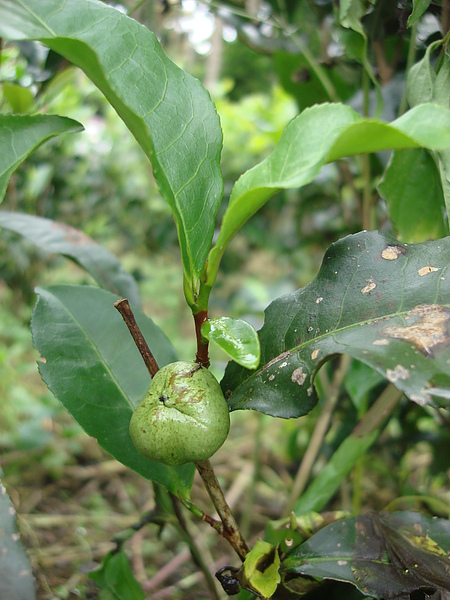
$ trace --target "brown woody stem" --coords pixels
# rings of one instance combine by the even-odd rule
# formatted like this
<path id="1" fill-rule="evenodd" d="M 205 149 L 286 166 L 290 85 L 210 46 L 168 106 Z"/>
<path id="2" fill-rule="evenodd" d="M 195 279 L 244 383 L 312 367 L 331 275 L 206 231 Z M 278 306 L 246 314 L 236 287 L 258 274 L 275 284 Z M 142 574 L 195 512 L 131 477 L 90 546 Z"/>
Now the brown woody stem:
<path id="1" fill-rule="evenodd" d="M 210 364 L 208 351 L 209 345 L 208 341 L 205 341 L 201 333 L 201 328 L 204 322 L 208 321 L 207 310 L 202 310 L 193 315 L 195 324 L 196 337 L 197 341 L 197 345 L 196 362 L 203 367 L 208 368 Z"/>
<path id="2" fill-rule="evenodd" d="M 126 298 L 122 298 L 114 303 L 114 307 L 118 310 L 128 328 L 150 374 L 151 378 L 158 372 L 159 367 L 136 321 L 128 300 Z"/>
<path id="3" fill-rule="evenodd" d="M 197 469 L 203 481 L 207 491 L 212 501 L 223 524 L 223 535 L 229 542 L 242 561 L 244 560 L 247 553 L 249 552 L 249 548 L 241 533 L 230 508 L 226 501 L 222 490 L 209 460 L 196 462 Z"/>

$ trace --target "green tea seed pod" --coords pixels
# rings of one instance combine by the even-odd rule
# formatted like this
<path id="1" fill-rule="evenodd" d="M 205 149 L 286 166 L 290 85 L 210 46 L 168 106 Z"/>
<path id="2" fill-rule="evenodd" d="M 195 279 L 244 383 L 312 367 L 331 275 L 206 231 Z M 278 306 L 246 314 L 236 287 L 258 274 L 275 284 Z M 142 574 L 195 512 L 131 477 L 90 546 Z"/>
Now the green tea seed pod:
<path id="1" fill-rule="evenodd" d="M 154 377 L 143 400 L 134 411 L 130 424 L 130 434 L 137 450 L 147 458 L 172 466 L 205 460 L 211 457 L 224 442 L 229 432 L 230 422 L 228 407 L 219 384 L 213 375 L 206 369 L 193 362 L 180 361 L 166 366 L 159 370 Z"/>

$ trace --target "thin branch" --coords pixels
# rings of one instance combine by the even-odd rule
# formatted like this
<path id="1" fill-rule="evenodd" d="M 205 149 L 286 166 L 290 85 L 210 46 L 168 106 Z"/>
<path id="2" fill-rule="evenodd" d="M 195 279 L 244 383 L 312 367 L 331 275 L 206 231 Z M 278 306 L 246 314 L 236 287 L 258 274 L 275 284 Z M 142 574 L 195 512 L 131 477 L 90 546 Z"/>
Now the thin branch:
<path id="1" fill-rule="evenodd" d="M 118 310 L 128 328 L 150 374 L 152 379 L 158 371 L 159 367 L 136 321 L 128 300 L 126 298 L 122 298 L 114 303 L 114 307 Z"/>
<path id="2" fill-rule="evenodd" d="M 193 314 L 195 324 L 195 328 L 197 344 L 196 362 L 200 365 L 206 368 L 210 367 L 209 352 L 209 345 L 208 341 L 203 339 L 201 332 L 201 328 L 203 324 L 208 320 L 207 311 L 205 310 L 201 310 L 197 313 Z"/>
<path id="3" fill-rule="evenodd" d="M 223 535 L 229 542 L 242 561 L 244 560 L 246 555 L 249 551 L 249 548 L 241 533 L 229 506 L 226 501 L 222 490 L 211 465 L 208 459 L 196 463 L 196 467 L 203 481 L 207 491 L 216 509 L 223 524 Z"/>

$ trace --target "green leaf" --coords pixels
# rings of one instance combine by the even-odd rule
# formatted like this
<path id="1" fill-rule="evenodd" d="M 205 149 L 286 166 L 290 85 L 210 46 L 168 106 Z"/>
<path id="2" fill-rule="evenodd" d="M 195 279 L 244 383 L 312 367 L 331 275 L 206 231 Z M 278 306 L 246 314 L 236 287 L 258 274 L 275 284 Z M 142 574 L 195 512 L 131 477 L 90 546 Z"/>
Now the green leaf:
<path id="1" fill-rule="evenodd" d="M 410 27 L 417 21 L 418 21 L 425 12 L 429 6 L 432 0 L 413 0 L 413 10 L 411 14 L 408 19 L 407 26 Z"/>
<path id="2" fill-rule="evenodd" d="M 441 180 L 434 161 L 426 149 L 409 149 L 394 152 L 378 186 L 379 193 L 386 201 L 389 208 L 389 214 L 395 233 L 400 240 L 411 243 L 440 238 L 448 234 L 448 226 L 444 220 L 445 208 Z"/>
<path id="3" fill-rule="evenodd" d="M 271 544 L 258 538 L 257 542 L 250 552 L 246 555 L 242 570 L 242 578 L 244 586 L 254 589 L 258 594 L 265 598 L 271 598 L 274 593 L 281 579 L 279 573 L 280 563 L 280 559 L 277 548 Z"/>
<path id="4" fill-rule="evenodd" d="M 1 211 L 0 216 L 0 227 L 19 234 L 46 252 L 56 253 L 71 259 L 87 271 L 100 286 L 120 296 L 125 297 L 133 304 L 140 306 L 140 298 L 136 282 L 132 276 L 125 272 L 119 260 L 110 252 L 96 243 L 84 233 L 74 228 L 52 220 L 30 215 L 5 211 Z"/>
<path id="5" fill-rule="evenodd" d="M 63 133 L 71 133 L 83 131 L 82 125 L 72 119 L 51 115 L 24 116 L 20 115 L 0 115 L 0 203 L 5 195 L 9 179 L 14 172 L 35 149 L 47 140 Z"/>
<path id="6" fill-rule="evenodd" d="M 31 568 L 23 546 L 21 542 L 16 522 L 16 516 L 14 508 L 0 480 L 0 598 L 3 600 L 33 600 L 36 598 L 35 591 L 35 586 Z"/>
<path id="7" fill-rule="evenodd" d="M 145 596 L 144 592 L 141 586 L 134 576 L 131 567 L 129 559 L 125 553 L 123 551 L 113 554 L 108 554 L 103 561 L 101 567 L 95 571 L 89 573 L 89 578 L 93 580 L 100 589 L 99 600 L 144 600 Z"/>
<path id="8" fill-rule="evenodd" d="M 311 182 L 325 164 L 350 155 L 393 149 L 413 148 L 422 146 L 435 149 L 444 149 L 450 146 L 450 110 L 431 104 L 417 106 L 389 125 L 374 119 L 364 119 L 349 107 L 338 104 L 322 104 L 305 110 L 288 125 L 274 151 L 261 163 L 241 176 L 234 187 L 227 210 L 224 215 L 218 239 L 211 251 L 208 263 L 208 284 L 212 285 L 216 277 L 221 257 L 230 240 L 248 219 L 252 216 L 280 189 L 301 187 Z"/>
<path id="9" fill-rule="evenodd" d="M 425 587 L 439 592 L 448 591 L 450 583 L 447 555 L 450 537 L 450 523 L 443 519 L 430 518 L 415 512 L 399 512 L 395 513 L 373 513 L 356 517 L 349 517 L 325 527 L 296 549 L 283 561 L 281 569 L 283 577 L 310 577 L 343 581 L 353 584 L 364 594 L 377 598 L 397 598 L 406 592 L 411 593 Z"/>
<path id="10" fill-rule="evenodd" d="M 229 363 L 221 384 L 231 409 L 254 409 L 274 416 L 297 417 L 308 413 L 317 401 L 313 381 L 320 366 L 336 353 L 345 353 L 375 369 L 411 399 L 422 405 L 448 404 L 450 396 L 450 376 L 448 366 L 450 358 L 449 334 L 450 312 L 450 238 L 416 245 L 400 244 L 394 237 L 375 232 L 362 232 L 342 239 L 331 246 L 326 253 L 318 277 L 306 287 L 276 300 L 266 309 L 264 326 L 260 332 L 261 366 L 255 373 Z"/>
<path id="11" fill-rule="evenodd" d="M 208 93 L 196 79 L 183 71 L 167 58 L 154 34 L 145 27 L 117 10 L 96 0 L 80 0 L 62 3 L 58 0 L 0 0 L 0 35 L 8 39 L 21 40 L 39 40 L 82 69 L 104 94 L 136 138 L 152 162 L 155 176 L 163 196 L 172 208 L 176 221 L 185 273 L 191 296 L 196 295 L 199 276 L 207 258 L 215 226 L 215 215 L 221 199 L 223 185 L 219 165 L 223 137 L 218 116 Z"/>
<path id="12" fill-rule="evenodd" d="M 42 378 L 52 392 L 87 433 L 98 440 L 99 444 L 116 459 L 145 477 L 161 484 L 174 493 L 188 494 L 193 476 L 193 465 L 173 468 L 147 460 L 136 451 L 129 434 L 129 424 L 133 410 L 144 396 L 150 382 L 148 372 L 124 322 L 114 306 L 117 296 L 95 287 L 68 285 L 37 289 L 38 300 L 33 313 L 31 324 L 34 345 L 42 357 L 39 367 Z M 160 367 L 177 360 L 173 347 L 158 327 L 140 311 L 135 310 L 136 320 Z"/>
<path id="13" fill-rule="evenodd" d="M 11 106 L 12 112 L 21 114 L 33 111 L 34 97 L 30 89 L 4 81 L 2 83 L 2 92 L 9 105 Z"/>
<path id="14" fill-rule="evenodd" d="M 212 318 L 202 324 L 201 333 L 203 337 L 217 345 L 233 359 L 237 364 L 250 369 L 254 369 L 258 367 L 260 359 L 260 347 L 258 335 L 253 327 L 247 322 L 243 320 L 226 317 Z"/>
<path id="15" fill-rule="evenodd" d="M 303 514 L 312 511 L 318 511 L 323 510 L 338 490 L 343 481 L 352 470 L 356 464 L 365 454 L 375 442 L 380 432 L 378 430 L 368 435 L 361 437 L 351 435 L 346 438 L 335 452 L 326 465 L 300 498 L 295 505 L 294 510 L 297 514 Z"/>

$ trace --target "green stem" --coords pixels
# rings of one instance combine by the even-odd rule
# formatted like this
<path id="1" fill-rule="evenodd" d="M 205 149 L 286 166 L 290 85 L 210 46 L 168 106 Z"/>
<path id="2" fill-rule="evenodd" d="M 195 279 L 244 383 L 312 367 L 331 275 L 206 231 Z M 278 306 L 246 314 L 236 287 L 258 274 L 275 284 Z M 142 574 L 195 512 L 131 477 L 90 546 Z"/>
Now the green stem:
<path id="1" fill-rule="evenodd" d="M 416 53 L 416 39 L 417 35 L 418 21 L 416 21 L 411 28 L 411 32 L 408 51 L 406 67 L 405 72 L 405 84 L 399 108 L 398 114 L 399 118 L 406 110 L 407 106 L 407 95 L 406 82 L 409 72 L 415 61 Z"/>
<path id="2" fill-rule="evenodd" d="M 403 392 L 397 389 L 393 384 L 389 384 L 353 431 L 351 435 L 355 437 L 365 437 L 381 427 L 387 418 L 403 396 Z"/>
<path id="3" fill-rule="evenodd" d="M 212 501 L 223 524 L 223 534 L 243 562 L 247 553 L 249 552 L 249 548 L 240 531 L 233 514 L 225 499 L 223 492 L 217 479 L 209 460 L 196 463 L 197 470 L 201 477 L 208 493 Z"/>
<path id="4" fill-rule="evenodd" d="M 314 429 L 313 433 L 296 476 L 288 499 L 282 516 L 286 517 L 290 514 L 298 499 L 304 490 L 328 429 L 339 395 L 343 381 L 351 362 L 351 358 L 346 355 L 341 355 L 340 362 L 335 372 L 324 403 Z"/>

